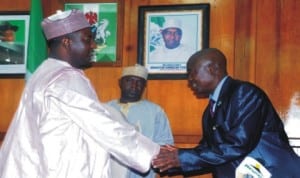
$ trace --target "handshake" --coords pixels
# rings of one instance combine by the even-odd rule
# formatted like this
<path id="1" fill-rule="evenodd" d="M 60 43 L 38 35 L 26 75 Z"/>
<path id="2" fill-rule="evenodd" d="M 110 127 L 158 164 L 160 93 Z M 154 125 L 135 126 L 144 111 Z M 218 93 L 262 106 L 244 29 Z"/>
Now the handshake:
<path id="1" fill-rule="evenodd" d="M 152 167 L 159 170 L 159 172 L 163 172 L 171 168 L 178 167 L 180 167 L 180 163 L 178 157 L 178 150 L 176 147 L 169 145 L 164 145 L 160 147 L 160 151 L 158 155 L 152 160 Z"/>

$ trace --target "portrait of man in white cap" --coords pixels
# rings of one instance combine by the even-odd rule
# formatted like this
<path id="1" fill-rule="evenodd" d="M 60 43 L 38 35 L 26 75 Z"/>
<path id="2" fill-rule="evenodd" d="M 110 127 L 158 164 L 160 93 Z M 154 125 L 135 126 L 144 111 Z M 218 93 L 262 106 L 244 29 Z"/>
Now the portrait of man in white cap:
<path id="1" fill-rule="evenodd" d="M 150 52 L 150 55 L 149 62 L 184 62 L 196 51 L 192 47 L 182 43 L 183 32 L 183 28 L 181 19 L 177 18 L 167 18 L 163 25 L 163 26 L 160 30 L 161 35 L 163 40 L 163 45 L 159 46 L 154 50 Z"/>

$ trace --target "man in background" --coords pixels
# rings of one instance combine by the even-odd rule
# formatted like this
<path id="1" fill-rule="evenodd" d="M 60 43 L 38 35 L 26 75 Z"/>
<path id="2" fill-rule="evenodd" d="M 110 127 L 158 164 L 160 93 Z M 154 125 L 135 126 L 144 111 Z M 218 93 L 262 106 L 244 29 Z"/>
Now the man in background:
<path id="1" fill-rule="evenodd" d="M 186 60 L 196 51 L 193 51 L 191 47 L 181 43 L 181 41 L 183 34 L 182 28 L 181 21 L 177 19 L 167 19 L 163 26 L 161 30 L 161 34 L 164 42 L 163 45 L 159 46 L 154 50 L 150 53 L 149 63 L 150 62 L 180 62 L 184 62 L 185 64 Z"/>
<path id="2" fill-rule="evenodd" d="M 63 12 L 59 11 L 55 14 L 43 20 L 42 25 L 49 47 L 49 57 L 38 68 L 26 84 L 21 100 L 1 147 L 0 154 L 0 178 L 111 178 L 110 155 L 112 155 L 123 163 L 145 173 L 149 170 L 151 161 L 160 150 L 160 146 L 136 131 L 134 127 L 122 121 L 122 115 L 116 110 L 101 104 L 94 89 L 89 80 L 85 75 L 83 70 L 91 66 L 91 57 L 96 45 L 93 39 L 90 26 L 82 12 L 78 10 L 71 10 Z"/>
<path id="3" fill-rule="evenodd" d="M 174 144 L 171 128 L 167 116 L 162 108 L 158 105 L 148 100 L 142 98 L 142 96 L 147 84 L 147 79 L 148 73 L 146 68 L 137 64 L 133 66 L 125 67 L 122 72 L 122 76 L 119 80 L 119 85 L 121 92 L 120 99 L 116 99 L 109 102 L 108 104 L 113 107 L 122 112 L 126 117 L 127 121 L 135 127 L 135 129 L 153 141 L 161 145 L 170 144 Z M 154 178 L 156 173 L 152 170 L 146 173 L 142 173 L 130 168 L 126 169 L 125 170 L 125 166 L 121 167 L 120 168 L 121 164 L 116 163 L 112 170 L 114 177 L 112 178 Z"/>

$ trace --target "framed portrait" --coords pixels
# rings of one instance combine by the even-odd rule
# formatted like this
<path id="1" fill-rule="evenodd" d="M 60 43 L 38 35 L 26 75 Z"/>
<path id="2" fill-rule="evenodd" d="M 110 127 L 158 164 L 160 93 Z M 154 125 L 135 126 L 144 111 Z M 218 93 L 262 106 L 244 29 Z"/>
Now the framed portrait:
<path id="1" fill-rule="evenodd" d="M 91 26 L 92 33 L 97 46 L 94 52 L 93 58 L 94 66 L 100 65 L 101 66 L 121 66 L 121 61 L 120 55 L 121 47 L 117 44 L 121 44 L 121 30 L 118 30 L 120 25 L 120 12 L 121 10 L 120 3 L 116 1 L 115 2 L 93 3 L 82 3 L 75 1 L 77 2 L 68 2 L 64 4 L 65 10 L 76 9 L 82 10 Z"/>
<path id="2" fill-rule="evenodd" d="M 26 73 L 27 51 L 28 40 L 29 28 L 29 18 L 30 20 L 29 12 L 0 12 L 0 76 L 13 75 L 23 75 Z"/>
<path id="3" fill-rule="evenodd" d="M 184 79 L 187 77 L 186 72 L 186 63 L 190 56 L 197 51 L 209 46 L 209 22 L 210 4 L 190 4 L 188 5 L 177 5 L 155 6 L 143 6 L 139 7 L 139 16 L 138 23 L 139 21 L 138 52 L 138 63 L 143 65 L 148 69 L 149 75 L 149 79 Z"/>

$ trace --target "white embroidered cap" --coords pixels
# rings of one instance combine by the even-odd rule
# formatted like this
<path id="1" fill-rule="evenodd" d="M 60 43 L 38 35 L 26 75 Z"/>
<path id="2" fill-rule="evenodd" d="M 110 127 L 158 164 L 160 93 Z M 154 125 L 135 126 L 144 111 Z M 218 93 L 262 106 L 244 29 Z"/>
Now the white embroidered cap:
<path id="1" fill-rule="evenodd" d="M 181 29 L 181 21 L 177 19 L 170 19 L 166 20 L 166 21 L 163 26 L 163 30 L 167 29 L 168 28 L 177 28 Z"/>
<path id="2" fill-rule="evenodd" d="M 147 80 L 148 72 L 148 71 L 145 67 L 138 64 L 133 65 L 135 66 L 130 66 L 123 68 L 122 74 L 122 78 L 124 76 L 135 76 L 143 78 L 146 80 Z"/>
<path id="3" fill-rule="evenodd" d="M 80 10 L 74 9 L 73 10 L 63 11 L 57 11 L 57 13 L 50 16 L 44 19 L 41 24 L 45 35 L 46 36 L 47 40 L 77 31 L 85 28 L 90 27 L 90 25 L 85 17 L 85 15 Z"/>

